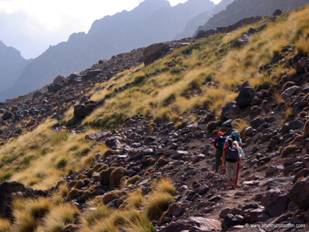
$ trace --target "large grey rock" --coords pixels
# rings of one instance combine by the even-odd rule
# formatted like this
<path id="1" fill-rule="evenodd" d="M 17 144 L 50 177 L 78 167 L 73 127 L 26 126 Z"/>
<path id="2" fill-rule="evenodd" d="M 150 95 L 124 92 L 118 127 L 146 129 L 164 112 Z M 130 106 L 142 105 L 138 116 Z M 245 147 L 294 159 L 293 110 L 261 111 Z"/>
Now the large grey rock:
<path id="1" fill-rule="evenodd" d="M 148 65 L 167 54 L 169 52 L 170 48 L 167 44 L 163 43 L 157 43 L 159 44 L 155 44 L 151 45 L 144 50 L 144 57 L 143 61 L 145 65 Z"/>
<path id="2" fill-rule="evenodd" d="M 221 116 L 221 120 L 224 121 L 228 120 L 229 119 L 234 119 L 236 117 L 238 109 L 237 108 L 236 102 L 229 102 L 231 103 L 227 103 L 222 109 Z"/>
<path id="3" fill-rule="evenodd" d="M 298 91 L 301 89 L 299 86 L 294 86 L 287 88 L 282 94 L 282 96 L 286 99 L 292 96 Z"/>
<path id="4" fill-rule="evenodd" d="M 289 198 L 298 205 L 299 208 L 304 209 L 304 210 L 309 209 L 309 177 L 306 177 L 306 178 L 296 183 L 293 187 L 289 194 Z"/>
<path id="5" fill-rule="evenodd" d="M 89 115 L 97 106 L 97 103 L 92 101 L 90 101 L 83 104 L 79 104 L 74 106 L 74 120 L 78 121 L 83 119 Z"/>
<path id="6" fill-rule="evenodd" d="M 238 97 L 236 98 L 236 102 L 237 106 L 241 109 L 251 106 L 251 105 L 256 94 L 255 90 L 246 83 L 244 83 L 240 88 Z"/>

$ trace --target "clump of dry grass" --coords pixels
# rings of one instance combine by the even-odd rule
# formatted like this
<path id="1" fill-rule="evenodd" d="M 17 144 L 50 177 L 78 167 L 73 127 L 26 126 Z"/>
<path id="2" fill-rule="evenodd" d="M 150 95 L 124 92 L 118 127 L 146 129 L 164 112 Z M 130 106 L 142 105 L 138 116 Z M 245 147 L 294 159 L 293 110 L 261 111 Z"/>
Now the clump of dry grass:
<path id="1" fill-rule="evenodd" d="M 129 193 L 127 198 L 126 203 L 128 208 L 140 208 L 142 205 L 144 200 L 144 196 L 143 196 L 141 191 L 140 190 L 136 190 L 138 191 L 135 191 L 131 193 Z"/>
<path id="2" fill-rule="evenodd" d="M 243 119 L 238 118 L 240 119 L 237 119 L 233 120 L 232 125 L 232 127 L 241 133 L 247 128 L 251 125 L 245 120 Z"/>
<path id="3" fill-rule="evenodd" d="M 35 231 L 41 219 L 45 217 L 45 216 L 50 210 L 52 206 L 52 203 L 46 198 L 40 198 L 35 200 L 29 199 L 31 200 L 17 199 L 13 204 L 13 208 L 16 221 L 14 224 L 14 231 L 27 232 Z"/>
<path id="4" fill-rule="evenodd" d="M 11 226 L 12 226 L 9 220 L 4 219 L 0 219 L 0 232 L 10 232 L 11 230 Z"/>
<path id="5" fill-rule="evenodd" d="M 44 219 L 43 225 L 38 228 L 38 232 L 61 232 L 66 226 L 70 224 L 74 224 L 76 221 L 76 217 L 78 214 L 78 209 L 74 206 L 72 204 L 67 203 L 57 206 L 56 205 Z"/>
<path id="6" fill-rule="evenodd" d="M 172 203 L 173 199 L 173 198 L 170 194 L 163 192 L 154 192 L 149 195 L 145 204 L 145 209 L 147 217 L 151 220 L 158 220 L 162 215 L 168 208 L 170 203 Z"/>
<path id="7" fill-rule="evenodd" d="M 82 227 L 91 227 L 99 222 L 99 221 L 104 219 L 105 218 L 109 217 L 112 211 L 111 209 L 110 209 L 101 202 L 97 202 L 96 204 L 87 209 L 83 215 L 84 223 L 83 221 L 84 226 Z"/>
<path id="8" fill-rule="evenodd" d="M 173 185 L 172 181 L 169 179 L 165 178 L 161 178 L 161 179 L 157 181 L 154 185 L 154 187 L 155 191 L 165 193 L 167 193 L 171 195 L 175 195 L 176 193 L 176 189 Z"/>

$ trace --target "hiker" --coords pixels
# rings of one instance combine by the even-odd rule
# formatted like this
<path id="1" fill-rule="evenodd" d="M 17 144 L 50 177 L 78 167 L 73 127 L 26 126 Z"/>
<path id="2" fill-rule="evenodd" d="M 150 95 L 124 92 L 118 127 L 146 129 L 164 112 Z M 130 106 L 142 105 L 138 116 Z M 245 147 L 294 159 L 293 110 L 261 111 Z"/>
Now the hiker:
<path id="1" fill-rule="evenodd" d="M 213 143 L 215 148 L 216 148 L 215 161 L 215 169 L 216 173 L 218 173 L 220 169 L 222 156 L 225 142 L 226 142 L 226 137 L 224 132 L 222 131 L 218 131 L 217 136 L 214 141 Z"/>
<path id="2" fill-rule="evenodd" d="M 241 162 L 241 156 L 240 151 L 242 150 L 237 140 L 233 140 L 237 138 L 235 137 L 229 136 L 225 144 L 222 159 L 222 165 L 223 171 L 226 175 L 228 183 L 231 187 L 233 189 L 234 189 L 239 186 L 237 185 L 239 173 Z"/>

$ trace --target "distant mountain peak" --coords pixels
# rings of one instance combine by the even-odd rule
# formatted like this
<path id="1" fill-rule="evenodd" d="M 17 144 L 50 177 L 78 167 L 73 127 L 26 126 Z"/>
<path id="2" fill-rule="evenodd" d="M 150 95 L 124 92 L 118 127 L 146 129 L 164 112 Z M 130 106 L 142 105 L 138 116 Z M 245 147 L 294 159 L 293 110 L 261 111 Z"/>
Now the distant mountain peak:
<path id="1" fill-rule="evenodd" d="M 190 0 L 183 4 L 179 4 L 175 6 L 171 6 L 169 0 L 146 0 L 130 11 L 123 11 L 111 16 L 106 16 L 95 21 L 92 25 L 88 33 L 75 33 L 70 36 L 68 41 L 60 43 L 47 49 L 44 53 L 32 61 L 23 71 L 13 87 L 0 93 L 0 98 L 5 99 L 20 95 L 41 87 L 49 83 L 58 75 L 67 75 L 74 72 L 78 72 L 86 68 L 102 59 L 108 58 L 120 53 L 127 52 L 133 49 L 147 46 L 154 43 L 172 40 L 183 30 L 187 22 L 192 18 L 206 10 L 211 8 L 215 5 L 209 0 Z"/>
<path id="2" fill-rule="evenodd" d="M 161 6 L 170 6 L 170 5 L 169 1 L 165 0 L 145 0 L 138 5 L 140 6 L 154 7 Z"/>

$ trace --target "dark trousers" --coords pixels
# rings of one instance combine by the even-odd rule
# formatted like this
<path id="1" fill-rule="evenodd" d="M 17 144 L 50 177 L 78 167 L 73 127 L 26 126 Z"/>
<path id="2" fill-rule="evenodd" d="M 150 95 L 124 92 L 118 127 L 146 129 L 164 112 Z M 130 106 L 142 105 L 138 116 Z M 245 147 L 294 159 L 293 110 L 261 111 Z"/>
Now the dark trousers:
<path id="1" fill-rule="evenodd" d="M 223 151 L 222 149 L 218 149 L 216 150 L 215 165 L 215 171 L 218 172 L 220 168 L 222 162 L 221 160 L 223 152 Z"/>

